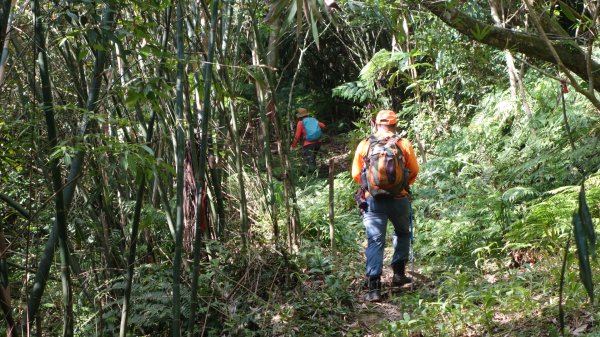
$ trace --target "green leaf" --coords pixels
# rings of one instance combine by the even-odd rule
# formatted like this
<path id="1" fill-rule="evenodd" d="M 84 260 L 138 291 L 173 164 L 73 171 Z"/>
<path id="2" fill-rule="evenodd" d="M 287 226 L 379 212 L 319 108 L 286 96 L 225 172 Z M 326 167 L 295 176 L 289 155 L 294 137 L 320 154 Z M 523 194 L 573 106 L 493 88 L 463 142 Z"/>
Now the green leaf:
<path id="1" fill-rule="evenodd" d="M 270 6 L 270 9 L 265 18 L 265 22 L 269 24 L 273 23 L 277 18 L 281 17 L 281 15 L 287 4 L 287 1 L 279 0 Z"/>
<path id="2" fill-rule="evenodd" d="M 151 148 L 146 145 L 142 145 L 141 148 L 149 154 L 149 155 L 154 156 L 154 152 Z"/>
<path id="3" fill-rule="evenodd" d="M 586 200 L 585 189 L 584 183 L 582 183 L 579 195 L 579 207 L 578 214 L 580 219 L 583 226 L 584 234 L 590 246 L 590 249 L 593 257 L 595 257 L 596 243 L 596 235 L 593 223 L 591 214 L 588 207 Z"/>
<path id="4" fill-rule="evenodd" d="M 471 32 L 476 40 L 480 41 L 484 39 L 489 33 L 491 29 L 489 26 L 485 25 L 482 27 L 481 28 L 479 24 L 476 24 L 474 28 L 475 29 L 471 29 Z"/>
<path id="5" fill-rule="evenodd" d="M 165 162 L 161 160 L 159 160 L 158 163 L 158 167 L 163 169 L 167 171 L 173 175 L 175 175 L 177 174 L 176 171 L 173 166 L 172 166 Z"/>
<path id="6" fill-rule="evenodd" d="M 65 152 L 64 155 L 63 161 L 64 165 L 69 166 L 71 163 L 72 159 L 68 152 Z"/>
<path id="7" fill-rule="evenodd" d="M 121 159 L 121 163 L 122 167 L 126 170 L 128 170 L 129 164 L 129 162 L 127 156 L 126 156 L 122 158 Z"/>
<path id="8" fill-rule="evenodd" d="M 296 16 L 298 9 L 298 4 L 296 1 L 292 1 L 290 9 L 288 13 L 288 15 L 285 21 L 286 25 L 291 25 L 295 16 Z"/>
<path id="9" fill-rule="evenodd" d="M 126 98 L 125 103 L 129 105 L 133 105 L 138 101 L 144 98 L 144 95 L 141 93 L 132 89 L 131 91 L 130 89 Z"/>
<path id="10" fill-rule="evenodd" d="M 86 48 L 81 48 L 77 56 L 77 60 L 84 60 L 88 53 L 88 49 Z"/>
<path id="11" fill-rule="evenodd" d="M 580 278 L 585 288 L 592 303 L 594 302 L 593 282 L 591 268 L 589 258 L 589 254 L 585 230 L 581 219 L 577 213 L 573 213 L 573 222 L 575 238 L 579 263 Z"/>
<path id="12" fill-rule="evenodd" d="M 313 14 L 312 7 L 309 12 L 310 12 L 311 29 L 312 31 L 313 38 L 316 44 L 317 50 L 319 50 L 319 34 L 318 29 L 316 25 L 316 21 Z"/>
<path id="13" fill-rule="evenodd" d="M 504 192 L 502 196 L 502 200 L 510 203 L 514 203 L 521 202 L 525 200 L 537 197 L 540 194 L 533 188 L 526 187 L 520 186 L 515 187 L 511 188 Z"/>
<path id="14" fill-rule="evenodd" d="M 301 8 L 303 8 L 302 3 L 303 0 L 298 0 L 296 1 L 297 7 L 296 16 L 296 20 L 297 30 L 296 28 L 297 34 L 297 38 L 298 36 L 299 38 L 302 27 L 302 12 Z"/>
<path id="15" fill-rule="evenodd" d="M 559 1 L 559 6 L 560 4 L 561 11 L 566 17 L 569 21 L 573 22 L 577 22 L 578 20 L 574 13 L 572 8 L 566 4 L 561 1 Z"/>

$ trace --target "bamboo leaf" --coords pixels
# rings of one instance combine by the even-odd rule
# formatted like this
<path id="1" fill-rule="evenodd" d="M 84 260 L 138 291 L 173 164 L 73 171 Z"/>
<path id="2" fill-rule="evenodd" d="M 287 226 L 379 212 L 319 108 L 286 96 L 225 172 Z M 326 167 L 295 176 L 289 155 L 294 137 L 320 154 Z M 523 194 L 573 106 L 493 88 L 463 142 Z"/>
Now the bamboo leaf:
<path id="1" fill-rule="evenodd" d="M 322 16 L 318 6 L 315 0 L 311 0 L 308 2 L 311 12 L 311 14 L 314 16 L 315 20 L 315 21 L 320 22 L 322 19 L 323 21 L 323 16 Z"/>
<path id="2" fill-rule="evenodd" d="M 569 21 L 573 22 L 577 22 L 578 20 L 574 13 L 573 9 L 562 1 L 559 1 L 560 8 L 562 13 L 566 16 Z"/>
<path id="3" fill-rule="evenodd" d="M 588 243 L 589 243 L 592 256 L 595 257 L 596 239 L 596 235 L 590 211 L 586 201 L 585 187 L 583 182 L 579 194 L 579 207 L 578 214 L 580 219 L 583 226 L 584 234 L 586 237 Z"/>
<path id="4" fill-rule="evenodd" d="M 580 278 L 585 288 L 592 303 L 593 303 L 594 299 L 593 282 L 591 268 L 589 258 L 589 254 L 585 230 L 581 219 L 577 213 L 573 213 L 573 222 L 575 238 L 579 263 Z"/>
<path id="5" fill-rule="evenodd" d="M 316 25 L 316 20 L 315 20 L 312 8 L 312 6 L 309 10 L 310 15 L 311 27 L 313 38 L 316 44 L 317 50 L 319 50 L 320 49 L 319 44 L 319 34 L 318 29 Z"/>
<path id="6" fill-rule="evenodd" d="M 281 17 L 281 14 L 285 8 L 288 1 L 280 0 L 279 1 L 270 6 L 270 9 L 265 18 L 265 22 L 271 24 L 269 23 L 273 23 L 274 19 L 277 18 Z"/>
<path id="7" fill-rule="evenodd" d="M 286 19 L 285 22 L 286 25 L 291 25 L 295 16 L 297 15 L 298 9 L 298 4 L 296 1 L 292 1 L 291 6 Z"/>
<path id="8" fill-rule="evenodd" d="M 149 154 L 149 155 L 154 156 L 154 152 L 150 147 L 146 145 L 142 145 L 141 148 Z"/>
<path id="9" fill-rule="evenodd" d="M 299 38 L 301 30 L 302 30 L 302 16 L 303 0 L 296 0 L 296 5 L 297 9 L 296 14 L 296 26 L 297 24 L 296 30 L 297 34 L 297 38 Z"/>

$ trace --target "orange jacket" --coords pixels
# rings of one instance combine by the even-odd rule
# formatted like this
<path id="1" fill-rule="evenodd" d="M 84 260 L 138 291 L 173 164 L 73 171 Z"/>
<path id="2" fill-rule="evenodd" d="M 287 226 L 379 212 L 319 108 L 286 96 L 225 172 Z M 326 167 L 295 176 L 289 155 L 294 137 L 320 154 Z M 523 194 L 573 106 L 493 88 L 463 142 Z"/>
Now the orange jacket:
<path id="1" fill-rule="evenodd" d="M 295 135 L 293 142 L 291 145 L 292 149 L 296 147 L 300 139 L 304 139 L 303 146 L 305 146 L 316 143 L 318 143 L 322 140 L 319 139 L 311 141 L 306 140 L 306 131 L 303 125 L 302 120 L 299 120 L 297 123 Z M 326 125 L 322 122 L 318 122 L 318 126 L 319 125 L 321 129 L 325 129 Z"/>
<path id="2" fill-rule="evenodd" d="M 397 143 L 402 151 L 406 162 L 405 166 L 410 172 L 408 183 L 412 186 L 419 172 L 419 167 L 415 153 L 411 143 L 406 138 L 402 138 Z M 352 177 L 354 181 L 360 184 L 360 175 L 364 165 L 364 158 L 367 153 L 369 146 L 369 140 L 366 139 L 358 144 L 352 165 Z M 375 133 L 375 137 L 379 139 L 387 137 L 393 136 L 393 133 L 388 131 L 379 131 Z M 407 195 L 408 191 L 402 190 L 398 196 L 399 197 L 403 197 Z"/>

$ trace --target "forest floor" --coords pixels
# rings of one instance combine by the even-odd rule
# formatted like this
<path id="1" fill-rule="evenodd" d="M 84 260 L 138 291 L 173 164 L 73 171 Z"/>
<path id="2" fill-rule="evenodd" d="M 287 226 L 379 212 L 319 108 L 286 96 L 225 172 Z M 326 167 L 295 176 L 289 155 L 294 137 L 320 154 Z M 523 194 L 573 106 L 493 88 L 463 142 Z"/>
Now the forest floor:
<path id="1" fill-rule="evenodd" d="M 401 287 L 391 287 L 393 272 L 388 262 L 392 260 L 393 250 L 391 240 L 388 240 L 384 254 L 384 269 L 381 277 L 382 287 L 382 301 L 378 303 L 370 303 L 364 301 L 363 296 L 367 293 L 366 278 L 362 278 L 356 279 L 353 285 L 353 290 L 356 302 L 359 303 L 356 309 L 357 322 L 362 330 L 368 332 L 363 336 L 380 336 L 378 329 L 382 322 L 392 322 L 404 320 L 407 317 L 413 316 L 412 309 L 404 303 L 403 296 L 417 295 L 422 298 L 430 298 L 435 295 L 435 282 L 429 277 L 424 275 L 417 264 L 411 264 L 407 266 L 407 274 L 413 280 L 413 284 L 408 284 Z M 361 255 L 362 260 L 358 263 L 364 266 L 364 256 Z M 366 249 L 366 238 L 361 246 Z M 418 334 L 411 336 L 420 336 Z"/>
<path id="2" fill-rule="evenodd" d="M 324 139 L 319 153 L 319 177 L 327 177 L 329 172 L 329 164 L 331 160 L 334 165 L 334 174 L 337 174 L 346 170 L 350 170 L 351 166 L 351 155 L 354 151 L 354 149 L 350 149 L 345 138 L 338 136 L 331 136 Z"/>

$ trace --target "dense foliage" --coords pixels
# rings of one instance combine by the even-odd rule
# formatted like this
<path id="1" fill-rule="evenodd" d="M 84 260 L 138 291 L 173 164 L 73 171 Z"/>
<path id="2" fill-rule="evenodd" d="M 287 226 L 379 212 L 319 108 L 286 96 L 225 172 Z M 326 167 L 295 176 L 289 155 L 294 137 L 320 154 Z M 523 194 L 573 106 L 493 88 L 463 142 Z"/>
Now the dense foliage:
<path id="1" fill-rule="evenodd" d="M 262 1 L 82 1 L 28 2 L 1 0 L 0 5 L 0 196 L 0 305 L 4 318 L 0 330 L 8 336 L 159 336 L 454 335 L 575 335 L 599 333 L 596 228 L 600 217 L 600 106 L 597 97 L 599 2 L 491 1 L 487 2 L 282 0 Z M 364 230 L 352 196 L 356 187 L 348 172 L 355 145 L 371 132 L 373 114 L 384 107 L 398 111 L 400 126 L 416 149 L 422 170 L 412 191 L 415 232 L 414 290 L 397 294 L 384 286 L 384 304 L 362 303 Z M 295 125 L 295 108 L 303 106 L 327 125 L 318 171 L 307 172 L 301 150 L 289 149 Z"/>

